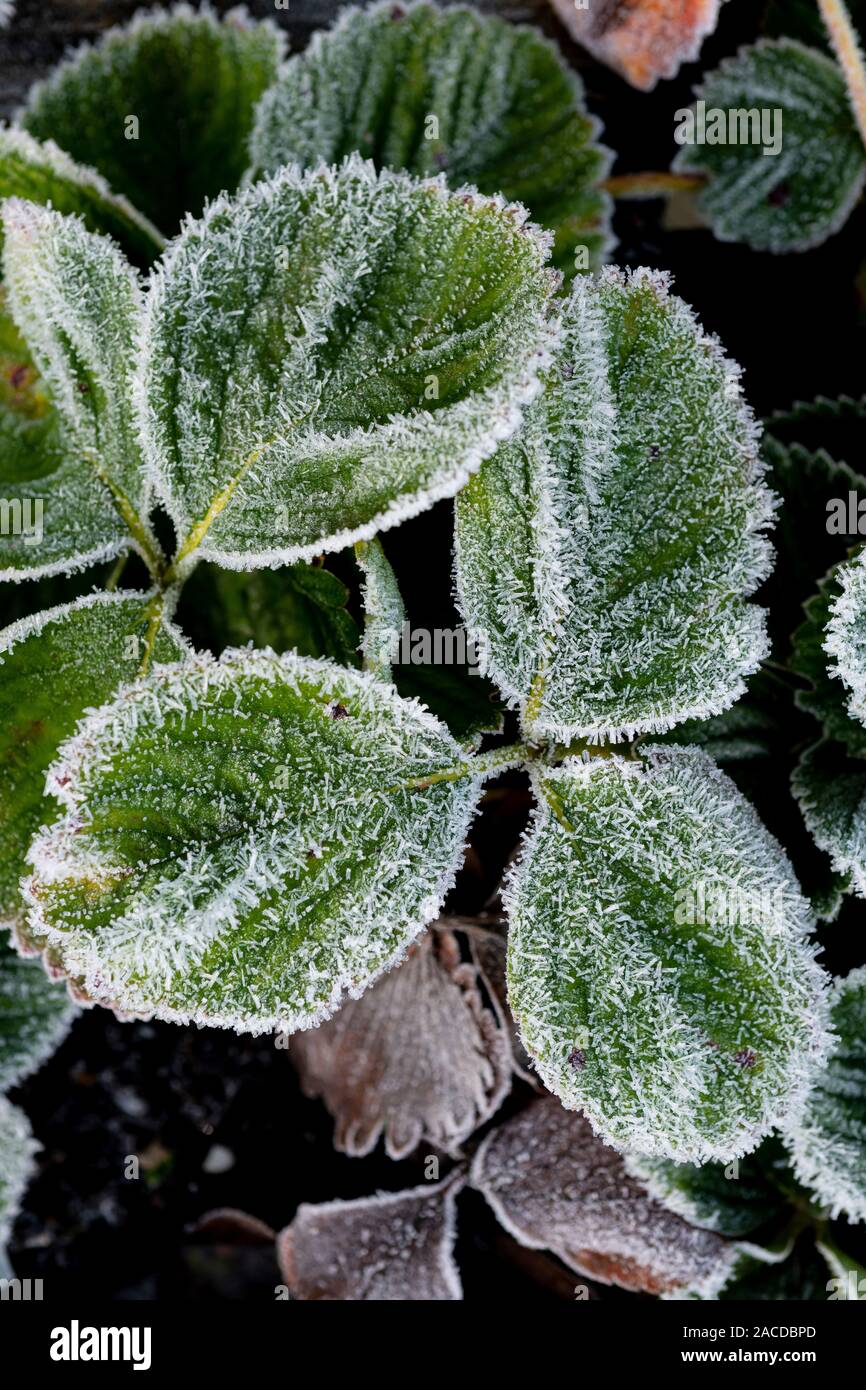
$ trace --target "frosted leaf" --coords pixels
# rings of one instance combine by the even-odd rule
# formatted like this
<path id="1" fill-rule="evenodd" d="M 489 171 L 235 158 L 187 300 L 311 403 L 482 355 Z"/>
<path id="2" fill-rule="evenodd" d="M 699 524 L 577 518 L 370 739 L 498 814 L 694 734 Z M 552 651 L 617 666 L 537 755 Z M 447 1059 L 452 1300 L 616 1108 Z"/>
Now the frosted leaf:
<path id="1" fill-rule="evenodd" d="M 719 1294 L 719 1300 L 726 1301 L 750 1302 L 757 1301 L 827 1301 L 829 1292 L 827 1265 L 819 1253 L 811 1236 L 805 1233 L 799 1237 L 790 1253 L 778 1263 L 745 1259 L 734 1277 Z"/>
<path id="2" fill-rule="evenodd" d="M 523 1039 L 545 1084 L 570 1108 L 582 1109 L 604 1140 L 622 1148 L 685 1162 L 726 1161 L 755 1147 L 800 1098 L 815 1059 L 826 1049 L 824 977 L 804 937 L 813 924 L 788 860 L 735 786 L 700 750 L 658 746 L 647 749 L 642 763 L 611 759 L 576 760 L 534 774 L 539 807 L 507 886 L 509 999 Z"/>
<path id="3" fill-rule="evenodd" d="M 0 633 L 0 765 L 5 770 L 0 788 L 0 917 L 14 914 L 19 906 L 18 882 L 26 867 L 25 857 L 32 835 L 55 808 L 44 796 L 45 776 L 62 740 L 71 734 L 83 712 L 104 702 L 122 682 L 134 680 L 141 663 L 149 621 L 149 595 L 127 592 L 93 594 L 13 623 Z M 164 625 L 155 641 L 155 659 L 169 662 L 185 654 L 185 644 L 175 629 Z"/>
<path id="4" fill-rule="evenodd" d="M 0 462 L 6 507 L 16 505 L 20 514 L 0 540 L 0 579 L 16 579 L 71 571 L 108 558 L 151 538 L 139 518 L 145 504 L 145 482 L 130 394 L 133 352 L 142 304 L 138 278 L 111 240 L 87 231 L 80 220 L 14 198 L 3 203 L 4 248 L 3 271 L 11 314 L 35 362 L 54 410 L 52 425 L 33 459 L 14 451 Z"/>
<path id="5" fill-rule="evenodd" d="M 776 720 L 764 709 L 763 696 L 771 706 L 777 698 L 775 688 L 763 686 L 760 674 L 749 683 L 749 694 L 723 713 L 705 720 L 687 720 L 662 736 L 646 736 L 663 744 L 672 743 L 699 747 L 718 763 L 734 763 L 768 757 L 773 750 L 774 738 L 778 733 Z"/>
<path id="6" fill-rule="evenodd" d="M 525 205 L 535 220 L 555 233 L 553 261 L 567 275 L 599 265 L 611 248 L 611 199 L 600 187 L 611 165 L 610 152 L 597 144 L 601 124 L 586 111 L 582 81 L 541 33 L 462 6 L 443 11 L 428 2 L 393 6 L 389 1 L 364 9 L 346 8 L 331 31 L 317 33 L 304 53 L 290 58 L 258 107 L 250 148 L 255 173 L 272 173 L 283 164 L 334 163 L 356 150 L 378 165 L 421 175 L 444 173 L 453 189 L 465 183 Z"/>
<path id="7" fill-rule="evenodd" d="M 372 1152 L 383 1133 L 388 1157 L 397 1160 L 407 1157 L 422 1141 L 446 1152 L 456 1154 L 461 1144 L 496 1111 L 510 1088 L 511 1048 L 503 1018 L 484 1005 L 475 966 L 461 961 L 459 942 L 450 928 L 440 924 L 411 949 L 406 962 L 380 980 L 358 1000 L 345 1003 L 333 1019 L 295 1038 L 290 1053 L 300 1074 L 305 1095 L 322 1097 L 335 1122 L 334 1145 L 355 1158 Z"/>
<path id="8" fill-rule="evenodd" d="M 6 27 L 11 23 L 14 16 L 15 4 L 15 0 L 0 0 L 0 28 Z"/>
<path id="9" fill-rule="evenodd" d="M 816 1072 L 814 1083 L 803 1106 L 783 1132 L 792 1157 L 797 1178 L 833 1218 L 842 1213 L 849 1222 L 866 1221 L 866 967 L 861 967 L 835 983 L 832 999 L 831 1024 L 837 1039 L 824 1067 Z"/>
<path id="10" fill-rule="evenodd" d="M 4 1096 L 0 1095 L 0 1253 L 8 1240 L 25 1191 L 33 1173 L 35 1156 L 40 1147 L 34 1138 L 27 1118 L 21 1110 L 11 1104 Z"/>
<path id="11" fill-rule="evenodd" d="M 273 23 L 252 21 L 242 6 L 231 10 L 221 19 L 207 8 L 198 13 L 185 3 L 167 11 L 138 14 L 127 27 L 111 27 L 95 46 L 83 45 L 30 91 L 19 121 L 33 136 L 53 139 L 77 160 L 92 165 L 163 230 L 171 234 L 186 212 L 199 213 L 207 198 L 236 187 L 246 165 L 246 149 L 255 103 L 274 79 L 286 46 L 283 36 Z"/>
<path id="12" fill-rule="evenodd" d="M 139 376 L 140 407 L 148 462 L 181 537 L 180 564 L 192 553 L 235 569 L 289 563 L 342 547 L 413 515 L 454 492 L 521 420 L 521 406 L 536 395 L 552 329 L 545 316 L 555 277 L 545 266 L 547 240 L 522 221 L 522 212 L 469 192 L 450 196 L 441 182 L 420 183 L 353 158 L 340 168 L 300 174 L 291 167 L 236 198 L 212 203 L 201 221 L 188 223 L 156 272 L 149 298 Z"/>
<path id="13" fill-rule="evenodd" d="M 721 0 L 634 0 L 602 6 L 601 11 L 595 6 L 578 7 L 574 0 L 551 0 L 554 10 L 572 37 L 586 48 L 599 60 L 609 65 L 635 87 L 644 91 L 653 90 L 659 78 L 674 77 L 682 64 L 697 59 L 704 38 L 716 29 Z"/>
<path id="14" fill-rule="evenodd" d="M 630 274 L 608 269 L 597 280 L 577 280 L 563 312 L 563 338 L 543 396 L 533 405 L 520 437 L 499 449 L 457 498 L 455 547 L 458 600 L 468 628 L 479 635 L 492 677 L 520 712 L 527 737 L 568 740 L 578 735 L 610 740 L 666 730 L 684 719 L 715 716 L 745 691 L 744 676 L 756 670 L 767 649 L 763 612 L 742 601 L 769 571 L 771 552 L 763 533 L 773 508 L 757 456 L 755 423 L 741 396 L 737 371 L 698 325 L 690 308 L 669 293 L 667 276 L 642 269 Z"/>
<path id="15" fill-rule="evenodd" d="M 808 830 L 819 848 L 830 856 L 833 872 L 845 877 L 859 897 L 866 897 L 866 762 L 848 757 L 842 745 L 824 739 L 803 752 L 791 778 L 791 790 L 799 805 Z"/>
<path id="16" fill-rule="evenodd" d="M 831 659 L 829 666 L 831 674 L 835 673 L 842 681 L 848 692 L 847 711 L 852 718 L 866 725 L 866 550 L 861 550 L 853 560 L 836 572 L 839 588 L 830 606 L 830 615 L 826 630 L 825 651 Z"/>
<path id="17" fill-rule="evenodd" d="M 161 666 L 82 721 L 50 770 L 47 786 L 66 812 L 36 840 L 29 855 L 35 871 L 24 887 L 32 933 L 58 954 L 63 968 L 95 1002 L 163 1019 L 235 1028 L 239 1032 L 294 1031 L 317 1023 L 400 959 L 413 939 L 436 916 L 461 860 L 466 829 L 477 802 L 482 774 L 436 719 L 367 674 L 294 654 L 250 649 L 192 657 L 183 665 Z"/>
<path id="18" fill-rule="evenodd" d="M 49 204 L 59 213 L 80 215 L 90 231 L 112 235 L 132 258 L 148 264 L 164 247 L 162 235 L 125 198 L 114 194 L 100 174 L 85 165 L 78 164 L 51 140 L 40 142 L 24 131 L 0 125 L 0 198 L 17 197 L 43 205 Z"/>
<path id="19" fill-rule="evenodd" d="M 742 49 L 705 77 L 695 94 L 704 102 L 708 123 L 712 111 L 721 110 L 729 122 L 728 112 L 767 112 L 781 135 L 781 147 L 775 155 L 764 152 L 774 139 L 772 125 L 758 138 L 740 136 L 734 143 L 684 143 L 673 164 L 674 171 L 707 174 L 709 181 L 698 202 L 719 240 L 744 242 L 753 249 L 777 252 L 804 251 L 820 244 L 843 226 L 863 189 L 866 159 L 841 72 L 831 59 L 790 39 L 764 41 Z M 687 124 L 678 127 L 677 136 L 690 134 Z"/>
<path id="20" fill-rule="evenodd" d="M 192 573 L 181 591 L 177 615 L 178 623 L 197 648 L 206 647 L 217 654 L 227 646 L 269 646 L 279 653 L 293 647 L 300 655 L 327 656 L 345 665 L 358 665 L 359 627 L 346 608 L 351 592 L 337 576 L 323 566 L 303 563 L 274 570 L 230 571 L 209 563 L 199 565 Z"/>
<path id="21" fill-rule="evenodd" d="M 829 1270 L 834 1277 L 825 1286 L 825 1290 L 838 1301 L 863 1301 L 866 1296 L 866 1268 L 841 1248 L 826 1239 L 816 1239 L 816 1249 L 823 1257 Z"/>
<path id="22" fill-rule="evenodd" d="M 773 1220 L 788 1217 L 787 1201 L 779 1189 L 768 1180 L 762 1163 L 756 1155 L 738 1159 L 726 1165 L 711 1163 L 701 1165 L 677 1164 L 665 1159 L 626 1155 L 625 1162 L 629 1174 L 639 1182 L 655 1200 L 693 1225 L 733 1238 L 745 1237 Z"/>
<path id="23" fill-rule="evenodd" d="M 51 983 L 37 962 L 22 959 L 3 938 L 0 931 L 0 1088 L 6 1090 L 40 1065 L 58 1047 L 72 1020 L 74 1009 L 66 991 L 60 986 Z"/>
<path id="24" fill-rule="evenodd" d="M 365 624 L 362 647 L 364 667 L 385 680 L 391 680 L 391 663 L 395 643 L 401 634 L 406 614 L 396 577 L 379 540 L 374 538 L 369 541 L 358 542 L 355 548 L 357 560 L 364 576 L 363 597 Z"/>
<path id="25" fill-rule="evenodd" d="M 713 1297 L 732 1270 L 737 1249 L 712 1231 L 695 1228 L 647 1195 L 640 1183 L 630 1177 L 620 1155 L 600 1142 L 585 1119 L 563 1109 L 554 1097 L 542 1097 L 492 1131 L 482 1143 L 473 1162 L 470 1181 L 485 1196 L 503 1227 L 525 1247 L 550 1249 L 579 1273 L 606 1284 L 616 1284 L 634 1291 L 662 1294 L 685 1288 Z"/>
<path id="26" fill-rule="evenodd" d="M 300 1205 L 292 1223 L 278 1236 L 278 1253 L 283 1277 L 293 1299 L 303 1301 L 460 1301 L 463 1297 L 460 1276 L 453 1255 L 455 1228 L 455 1198 L 460 1186 L 451 1178 L 442 1183 L 356 1200 Z"/>

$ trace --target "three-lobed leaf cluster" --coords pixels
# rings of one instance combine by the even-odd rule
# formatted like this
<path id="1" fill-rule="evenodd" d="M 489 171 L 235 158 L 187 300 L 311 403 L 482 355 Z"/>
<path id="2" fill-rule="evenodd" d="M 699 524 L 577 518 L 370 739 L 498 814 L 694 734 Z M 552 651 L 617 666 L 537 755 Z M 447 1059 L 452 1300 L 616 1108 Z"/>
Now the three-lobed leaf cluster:
<path id="1" fill-rule="evenodd" d="M 724 713 L 768 652 L 763 614 L 747 601 L 771 567 L 766 531 L 774 507 L 736 370 L 658 273 L 605 271 L 561 293 L 548 256 L 568 262 L 579 239 L 596 258 L 606 247 L 596 130 L 547 44 L 488 19 L 422 5 L 350 15 L 300 59 L 290 59 L 254 114 L 280 54 L 270 28 L 190 15 L 145 21 L 74 60 L 31 99 L 20 130 L 0 133 L 4 281 L 0 345 L 15 364 L 13 390 L 0 398 L 0 475 L 8 512 L 23 523 L 0 540 L 4 579 L 28 582 L 119 560 L 106 589 L 25 617 L 0 634 L 0 705 L 10 779 L 0 804 L 0 891 L 19 944 L 71 981 L 75 996 L 132 1014 L 258 1031 L 310 1028 L 396 963 L 439 910 L 456 873 L 485 778 L 508 765 L 529 768 L 538 808 L 508 882 L 510 1003 L 545 1084 L 617 1146 L 698 1164 L 746 1152 L 776 1125 L 794 1133 L 828 1048 L 826 982 L 807 940 L 813 920 L 784 853 L 706 750 L 629 742 Z M 460 611 L 521 731 L 519 744 L 480 752 L 391 682 L 385 637 L 403 606 L 375 534 L 455 495 L 455 578 Z M 288 567 L 354 543 L 366 577 L 365 670 L 294 651 L 230 648 L 218 658 L 191 650 L 172 617 L 205 562 L 225 573 Z M 145 281 L 137 268 L 156 255 L 180 211 L 153 196 L 153 141 L 125 163 L 113 107 L 96 101 L 106 70 L 142 84 L 157 52 L 188 56 L 193 74 L 174 101 L 196 105 L 201 66 L 213 66 L 217 106 L 231 97 L 248 112 L 254 165 L 240 193 L 218 196 L 183 225 Z M 210 160 L 226 138 L 190 127 L 202 173 L 181 188 L 187 212 L 241 177 L 237 156 Z M 553 138 L 574 177 L 534 184 L 532 150 Z M 182 118 L 148 89 L 141 120 L 163 131 Z M 124 555 L 146 565 L 149 588 L 117 589 Z M 367 84 L 352 86 L 354 44 L 369 45 Z M 49 134 L 103 171 L 96 175 L 37 139 Z M 421 142 L 428 102 L 443 109 L 431 148 Z M 395 105 L 389 99 L 396 69 L 418 75 Z M 498 191 L 504 187 L 550 228 L 545 234 Z M 176 548 L 165 554 L 159 512 L 172 519 Z M 490 95 L 483 58 L 500 74 Z"/>

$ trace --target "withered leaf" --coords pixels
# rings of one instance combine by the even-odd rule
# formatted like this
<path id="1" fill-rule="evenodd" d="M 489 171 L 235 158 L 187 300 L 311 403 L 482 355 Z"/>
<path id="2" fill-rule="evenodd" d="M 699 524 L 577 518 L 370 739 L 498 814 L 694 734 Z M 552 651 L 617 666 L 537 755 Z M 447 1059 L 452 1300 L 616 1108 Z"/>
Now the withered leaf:
<path id="1" fill-rule="evenodd" d="M 512 1064 L 509 1031 L 503 1015 L 486 1004 L 480 992 L 478 966 L 462 961 L 455 933 L 443 924 L 430 931 L 410 952 L 404 964 L 389 973 L 357 1000 L 349 1000 L 331 1020 L 294 1038 L 290 1052 L 307 1096 L 322 1097 L 335 1122 L 334 1146 L 355 1157 L 370 1153 L 383 1133 L 386 1151 L 393 1160 L 406 1157 L 422 1141 L 451 1153 L 498 1108 L 509 1089 Z"/>
<path id="2" fill-rule="evenodd" d="M 293 1299 L 307 1301 L 455 1301 L 463 1298 L 459 1273 L 453 1257 L 455 1197 L 461 1183 L 450 1178 L 441 1183 L 352 1201 L 334 1201 L 317 1205 L 301 1204 L 291 1224 L 278 1237 L 277 1248 L 282 1276 Z"/>
<path id="3" fill-rule="evenodd" d="M 554 10 L 573 38 L 597 58 L 618 72 L 634 87 L 647 91 L 653 88 L 659 78 L 672 78 L 683 63 L 697 59 L 703 39 L 714 31 L 717 23 L 721 0 L 592 0 L 591 5 L 579 5 L 577 0 L 551 0 Z"/>
<path id="4" fill-rule="evenodd" d="M 686 1290 L 713 1298 L 730 1274 L 737 1257 L 737 1246 L 713 1232 L 692 1226 L 648 1196 L 639 1183 L 629 1176 L 620 1155 L 600 1142 L 583 1116 L 564 1109 L 555 1097 L 543 1097 L 493 1131 L 480 1146 L 471 1170 L 470 1183 L 483 1193 L 505 1229 L 526 1247 L 550 1249 L 577 1271 L 600 1282 L 654 1294 L 674 1294 Z"/>

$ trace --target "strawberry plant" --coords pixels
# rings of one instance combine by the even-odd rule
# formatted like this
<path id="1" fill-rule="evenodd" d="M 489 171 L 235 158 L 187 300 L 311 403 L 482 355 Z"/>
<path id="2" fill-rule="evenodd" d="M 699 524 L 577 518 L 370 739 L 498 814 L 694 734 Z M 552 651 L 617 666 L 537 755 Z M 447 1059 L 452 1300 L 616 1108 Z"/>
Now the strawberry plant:
<path id="1" fill-rule="evenodd" d="M 815 931 L 866 890 L 866 586 L 863 557 L 826 531 L 819 564 L 803 564 L 796 528 L 823 489 L 861 487 L 853 469 L 802 442 L 817 419 L 863 423 L 862 402 L 817 400 L 759 425 L 735 364 L 660 269 L 613 266 L 611 161 L 577 73 L 536 29 L 427 1 L 350 10 L 294 55 L 274 23 L 180 6 L 109 31 L 32 88 L 13 125 L 0 128 L 0 578 L 9 618 L 0 634 L 0 911 L 8 928 L 0 959 L 0 1086 L 10 1089 L 53 1051 L 81 1006 L 125 1019 L 223 1030 L 289 1051 L 307 1094 L 324 1099 L 342 1152 L 405 1159 L 432 1148 L 426 1181 L 385 1196 L 304 1205 L 276 1240 L 284 1297 L 418 1300 L 462 1297 L 453 1244 L 458 1193 L 474 1188 L 510 1237 L 590 1279 L 668 1298 L 820 1297 L 859 1268 L 839 1225 L 865 1218 L 863 966 L 832 978 Z M 787 122 L 784 160 L 709 143 L 678 159 L 717 234 L 773 250 L 806 249 L 842 224 L 863 185 L 857 54 L 845 13 L 837 58 L 776 37 L 723 64 L 704 89 L 714 106 L 749 104 L 752 87 L 808 101 L 809 116 Z M 393 549 L 401 530 L 441 504 L 448 508 L 459 637 L 475 668 L 405 657 L 415 629 Z M 503 788 L 520 789 L 527 823 L 498 845 L 502 885 L 474 916 L 451 911 L 469 835 Z M 22 1110 L 0 1099 L 0 1235 L 6 1237 L 36 1149 Z M 591 45 L 640 88 L 671 74 L 626 33 Z M 766 782 L 803 812 L 795 845 L 764 823 Z M 693 57 L 718 8 L 706 5 L 676 51 Z M 774 176 L 740 196 L 745 158 Z M 820 114 L 840 134 L 830 162 Z"/>

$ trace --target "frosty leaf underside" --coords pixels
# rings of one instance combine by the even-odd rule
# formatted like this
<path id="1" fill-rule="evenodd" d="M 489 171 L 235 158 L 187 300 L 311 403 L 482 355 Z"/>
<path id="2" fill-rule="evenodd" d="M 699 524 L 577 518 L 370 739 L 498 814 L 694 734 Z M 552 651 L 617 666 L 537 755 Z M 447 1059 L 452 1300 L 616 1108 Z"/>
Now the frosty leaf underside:
<path id="1" fill-rule="evenodd" d="M 482 775 L 434 717 L 365 674 L 288 653 L 229 651 L 218 661 L 198 655 L 182 666 L 162 667 L 85 720 L 61 753 L 48 784 L 67 812 L 39 838 L 30 853 L 36 871 L 25 887 L 32 932 L 58 953 L 67 972 L 98 1001 L 180 1022 L 191 1020 L 251 1032 L 308 1027 L 338 1007 L 344 992 L 356 994 L 394 962 L 439 908 L 456 870 Z"/>
<path id="2" fill-rule="evenodd" d="M 771 552 L 762 532 L 770 517 L 771 498 L 762 481 L 752 418 L 741 400 L 736 373 L 659 274 L 604 271 L 598 280 L 576 282 L 563 314 L 563 338 L 543 396 L 531 407 L 521 434 L 491 457 L 458 497 L 456 507 L 456 581 L 464 618 L 487 654 L 489 673 L 520 711 L 527 736 L 565 740 L 592 735 L 610 740 L 669 728 L 683 719 L 719 713 L 745 691 L 743 676 L 755 670 L 766 651 L 764 614 L 743 601 L 769 569 Z"/>
<path id="3" fill-rule="evenodd" d="M 34 451 L 21 446 L 0 458 L 0 477 L 7 507 L 16 503 L 22 515 L 19 524 L 5 527 L 0 544 L 0 578 L 23 578 L 78 569 L 136 545 L 145 553 L 156 547 L 141 516 L 146 509 L 146 485 L 131 397 L 131 380 L 142 299 L 137 276 L 111 241 L 87 231 L 79 220 L 14 198 L 3 205 L 4 244 L 3 267 L 9 307 L 44 384 L 50 417 L 44 421 Z M 21 402 L 13 398 L 2 414 L 5 429 L 21 434 Z"/>
<path id="4" fill-rule="evenodd" d="M 732 783 L 697 749 L 649 748 L 641 764 L 616 760 L 573 761 L 535 776 L 540 807 L 506 892 L 509 921 L 509 998 L 523 1037 L 545 1083 L 567 1106 L 583 1109 L 602 1136 L 619 1147 L 696 1162 L 746 1152 L 777 1123 L 804 1088 L 811 1064 L 825 1046 L 821 974 L 803 937 L 812 924 L 789 863 Z"/>
<path id="5" fill-rule="evenodd" d="M 30 838 L 52 811 L 52 803 L 44 799 L 45 774 L 62 741 L 71 734 L 84 711 L 102 704 L 122 682 L 135 680 L 149 632 L 149 595 L 126 592 L 115 594 L 95 594 L 19 621 L 0 633 L 0 767 L 3 773 L 0 794 L 0 917 L 14 914 L 19 906 L 18 882 L 25 869 L 25 858 Z M 185 646 L 176 630 L 164 626 L 155 639 L 154 656 L 157 661 L 172 661 L 184 656 Z"/>
<path id="6" fill-rule="evenodd" d="M 550 333 L 545 310 L 554 286 L 543 237 L 523 223 L 520 211 L 472 194 L 451 197 L 440 183 L 421 184 L 354 159 L 337 169 L 320 169 L 301 177 L 290 168 L 232 200 L 213 203 L 199 223 L 188 224 L 160 267 L 147 304 L 139 387 L 147 460 L 182 538 L 178 570 L 192 552 L 233 568 L 289 563 L 363 539 L 454 493 L 485 457 L 520 425 L 520 407 L 535 395 Z"/>
<path id="7" fill-rule="evenodd" d="M 609 168 L 610 154 L 596 143 L 599 123 L 586 112 L 582 83 L 542 34 L 460 6 L 444 11 L 426 3 L 401 6 L 388 3 L 346 10 L 331 30 L 317 33 L 305 53 L 290 58 L 258 107 L 250 149 L 255 174 L 274 172 L 280 165 L 332 163 L 357 150 L 380 167 L 406 170 L 417 175 L 445 173 L 451 188 L 466 183 L 526 205 L 534 219 L 555 232 L 554 263 L 569 275 L 575 270 L 575 248 L 586 248 L 581 269 L 596 268 L 610 248 L 610 198 L 599 187 Z"/>
<path id="8" fill-rule="evenodd" d="M 685 143 L 672 165 L 676 171 L 707 174 L 709 181 L 699 203 L 719 239 L 745 242 L 754 249 L 779 252 L 800 251 L 819 245 L 843 225 L 863 189 L 866 159 L 840 68 L 830 58 L 791 39 L 766 40 L 742 50 L 706 76 L 696 93 L 709 113 L 719 111 L 727 121 L 731 112 L 783 113 L 774 123 L 781 144 L 776 153 L 764 153 L 774 134 L 771 126 L 757 138 L 754 131 L 732 137 L 726 128 L 724 143 Z"/>
<path id="9" fill-rule="evenodd" d="M 169 235 L 187 213 L 199 214 L 207 197 L 236 188 L 246 163 L 246 145 L 256 101 L 274 79 L 285 48 L 284 38 L 274 24 L 252 22 L 241 7 L 221 19 L 211 12 L 197 14 L 189 5 L 178 5 L 171 13 L 139 15 L 127 28 L 112 28 L 95 47 L 84 45 L 45 80 L 33 86 L 19 120 L 33 136 L 54 140 L 75 159 L 96 167 L 115 189 L 124 194 Z"/>

